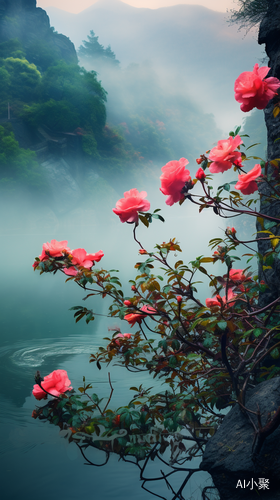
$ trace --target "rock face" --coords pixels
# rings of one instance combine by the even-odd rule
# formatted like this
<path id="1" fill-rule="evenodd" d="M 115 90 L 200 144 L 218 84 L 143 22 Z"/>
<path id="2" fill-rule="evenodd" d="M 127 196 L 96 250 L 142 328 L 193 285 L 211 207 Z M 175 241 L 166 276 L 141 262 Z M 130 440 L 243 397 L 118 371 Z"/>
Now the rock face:
<path id="1" fill-rule="evenodd" d="M 269 65 L 271 68 L 269 76 L 274 76 L 280 79 L 280 4 L 278 0 L 270 0 L 267 13 L 260 26 L 258 44 L 265 44 L 266 52 L 269 58 Z M 267 160 L 272 160 L 276 158 L 280 158 L 280 141 L 275 142 L 280 136 L 280 114 L 275 119 L 272 113 L 275 103 L 280 99 L 277 95 L 268 105 L 264 112 L 267 129 Z M 260 279 L 265 279 L 270 288 L 260 297 L 260 306 L 265 306 L 280 296 L 280 259 L 276 258 L 272 266 L 272 270 L 266 270 L 264 275 L 261 265 L 259 271 Z M 273 202 L 266 203 L 266 197 L 271 192 L 264 184 L 260 190 L 262 195 L 260 211 L 273 217 L 280 217 L 280 202 L 276 200 Z M 271 249 L 270 242 L 260 242 L 258 251 L 262 254 Z M 280 225 L 271 228 L 274 234 L 280 235 Z M 270 166 L 270 172 L 273 173 L 273 168 Z M 261 230 L 260 225 L 257 230 Z"/>
<path id="2" fill-rule="evenodd" d="M 255 431 L 248 416 L 243 413 L 237 404 L 225 417 L 221 426 L 216 433 L 207 444 L 200 468 L 207 471 L 211 474 L 213 481 L 219 492 L 221 500 L 239 500 L 243 497 L 250 500 L 261 498 L 268 500 L 275 500 L 280 499 L 280 455 L 279 451 L 280 433 L 279 427 L 266 439 L 259 453 L 253 459 L 252 452 Z M 276 411 L 280 403 L 280 378 L 278 377 L 262 383 L 248 393 L 246 401 L 246 407 L 256 413 L 259 405 L 263 427 L 267 422 L 270 414 Z M 269 479 L 269 489 L 259 489 L 260 478 Z M 257 416 L 250 412 L 250 418 L 258 428 Z"/>
<path id="3" fill-rule="evenodd" d="M 214 483 L 219 492 L 221 500 L 238 500 L 245 498 L 250 500 L 262 498 L 268 500 L 275 500 L 280 499 L 280 455 L 279 450 L 280 426 L 266 438 L 259 452 L 253 456 L 252 449 L 255 435 L 255 431 L 250 419 L 258 429 L 257 416 L 250 412 L 250 418 L 236 405 L 226 416 L 221 426 L 211 440 L 207 444 L 201 465 L 202 469 L 207 471 L 211 474 Z M 280 81 L 280 4 L 279 0 L 270 0 L 268 10 L 261 23 L 259 33 L 259 44 L 265 44 L 271 70 L 268 76 L 276 76 Z M 278 377 L 260 384 L 247 395 L 246 407 L 256 413 L 259 407 L 261 413 L 262 427 L 266 424 L 280 405 L 280 378 Z M 280 141 L 276 141 L 280 136 L 280 113 L 275 119 L 272 114 L 275 103 L 279 100 L 279 96 L 275 96 L 264 111 L 267 130 L 267 161 L 280 158 Z M 265 280 L 270 288 L 260 296 L 259 304 L 262 308 L 280 296 L 280 259 L 276 257 L 272 265 L 272 269 L 264 272 L 260 263 L 259 278 Z M 260 212 L 270 216 L 280 218 L 280 200 L 265 202 L 272 191 L 263 182 L 260 186 L 261 199 Z M 271 244 L 263 241 L 258 244 L 259 253 L 263 254 L 271 249 Z M 280 224 L 269 227 L 273 234 L 280 236 Z M 265 488 L 260 488 L 260 480 L 269 479 L 269 490 Z M 274 167 L 269 166 L 268 174 L 273 174 Z M 263 229 L 258 223 L 257 230 Z"/>
<path id="4" fill-rule="evenodd" d="M 77 63 L 78 61 L 74 45 L 66 36 L 56 33 L 50 26 L 49 18 L 44 10 L 36 7 L 36 0 L 0 0 L 0 43 L 14 38 L 18 38 L 26 49 L 35 42 L 46 44 L 49 48 L 59 54 L 62 59 L 69 63 Z M 36 64 L 36 60 L 29 61 Z"/>

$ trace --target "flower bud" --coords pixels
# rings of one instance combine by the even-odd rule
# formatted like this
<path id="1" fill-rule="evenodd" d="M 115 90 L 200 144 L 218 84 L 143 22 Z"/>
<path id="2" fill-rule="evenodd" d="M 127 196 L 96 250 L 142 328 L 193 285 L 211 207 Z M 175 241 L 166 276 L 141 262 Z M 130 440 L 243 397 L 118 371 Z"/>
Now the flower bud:
<path id="1" fill-rule="evenodd" d="M 200 167 L 196 173 L 195 177 L 202 182 L 205 180 L 206 176 L 206 175 L 203 169 Z"/>
<path id="2" fill-rule="evenodd" d="M 225 231 L 227 236 L 235 236 L 236 232 L 236 229 L 233 227 L 227 227 L 226 231 Z"/>
<path id="3" fill-rule="evenodd" d="M 130 300 L 124 300 L 123 304 L 126 306 L 131 306 L 131 304 Z"/>
<path id="4" fill-rule="evenodd" d="M 141 255 L 147 254 L 147 251 L 144 249 L 140 249 L 139 252 Z"/>
<path id="5" fill-rule="evenodd" d="M 136 292 L 137 290 L 134 284 L 133 286 L 132 284 L 131 289 L 132 291 Z"/>
<path id="6" fill-rule="evenodd" d="M 176 299 L 178 303 L 181 303 L 182 301 L 182 297 L 183 296 L 180 295 L 176 296 Z"/>

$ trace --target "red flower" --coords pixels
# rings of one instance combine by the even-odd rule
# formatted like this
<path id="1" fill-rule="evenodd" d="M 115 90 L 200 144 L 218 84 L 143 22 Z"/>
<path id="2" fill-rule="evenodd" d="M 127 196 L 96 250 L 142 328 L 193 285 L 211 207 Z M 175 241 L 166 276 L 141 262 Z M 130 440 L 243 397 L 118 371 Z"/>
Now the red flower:
<path id="1" fill-rule="evenodd" d="M 234 84 L 235 98 L 237 102 L 241 103 L 240 107 L 242 111 L 247 112 L 251 110 L 255 107 L 258 109 L 264 109 L 277 92 L 276 92 L 280 85 L 280 81 L 274 77 L 265 78 L 271 68 L 265 66 L 260 68 L 256 63 L 252 72 L 244 72 L 239 75 Z"/>
<path id="2" fill-rule="evenodd" d="M 163 173 L 160 177 L 161 182 L 161 186 L 160 190 L 163 194 L 169 196 L 166 200 L 166 204 L 170 206 L 184 198 L 184 195 L 182 194 L 182 190 L 186 182 L 191 180 L 190 174 L 189 170 L 185 170 L 185 166 L 189 163 L 187 159 L 182 158 L 178 161 L 170 161 L 161 169 Z"/>
<path id="3" fill-rule="evenodd" d="M 239 190 L 245 195 L 251 194 L 258 190 L 258 186 L 256 181 L 254 180 L 257 178 L 261 176 L 261 166 L 257 163 L 252 170 L 251 170 L 246 174 L 244 174 L 238 175 L 238 181 L 236 185 L 235 184 L 235 189 Z"/>
<path id="4" fill-rule="evenodd" d="M 133 223 L 133 222 L 137 223 L 139 218 L 137 213 L 140 211 L 148 211 L 150 208 L 150 202 L 144 199 L 148 194 L 144 191 L 138 192 L 138 190 L 134 188 L 124 193 L 124 198 L 118 200 L 116 204 L 116 208 L 112 209 L 115 214 L 119 216 L 122 223 L 126 222 Z"/>

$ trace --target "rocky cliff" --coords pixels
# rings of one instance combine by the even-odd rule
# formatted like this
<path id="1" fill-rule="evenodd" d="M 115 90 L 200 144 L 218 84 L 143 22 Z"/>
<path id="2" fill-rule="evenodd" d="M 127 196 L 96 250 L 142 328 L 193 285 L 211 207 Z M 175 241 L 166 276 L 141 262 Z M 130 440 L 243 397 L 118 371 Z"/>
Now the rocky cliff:
<path id="1" fill-rule="evenodd" d="M 66 36 L 56 33 L 50 26 L 49 18 L 44 10 L 36 7 L 36 0 L 0 0 L 0 42 L 4 42 L 8 40 L 16 38 L 20 40 L 23 46 L 27 51 L 33 44 L 38 42 L 40 46 L 44 43 L 64 60 L 68 63 L 76 63 L 78 61 L 74 45 Z M 33 60 L 29 58 L 30 62 L 37 63 L 35 54 L 33 49 Z"/>
<path id="2" fill-rule="evenodd" d="M 245 415 L 237 405 L 227 414 L 220 428 L 207 444 L 200 469 L 208 471 L 211 475 L 220 495 L 220 500 L 239 500 L 244 498 L 248 500 L 260 499 L 273 500 L 280 499 L 280 463 L 278 443 L 280 436 L 280 427 L 266 438 L 258 453 L 252 453 L 253 447 L 256 451 L 257 442 L 255 438 L 258 427 L 257 411 L 260 409 L 262 425 L 269 423 L 271 417 L 277 410 L 280 404 L 280 378 L 276 377 L 260 384 L 254 389 L 250 391 L 246 398 L 246 406 L 252 413 Z M 267 487 L 261 486 L 260 478 L 265 479 Z"/>
<path id="3" fill-rule="evenodd" d="M 260 423 L 256 416 L 260 410 L 262 427 L 267 426 L 280 406 L 280 378 L 276 377 L 260 384 L 249 393 L 246 399 L 246 407 L 251 411 L 245 416 L 238 404 L 226 415 L 221 426 L 212 439 L 208 442 L 201 466 L 202 470 L 207 470 L 212 476 L 215 485 L 219 492 L 221 500 L 232 500 L 265 498 L 267 500 L 275 500 L 280 498 L 280 468 L 278 443 L 280 434 L 280 427 L 275 428 L 256 453 L 257 433 Z M 270 0 L 267 12 L 260 25 L 258 44 L 264 44 L 269 60 L 270 71 L 268 76 L 274 76 L 280 79 L 280 5 L 279 0 Z M 279 101 L 279 95 L 269 102 L 264 112 L 267 130 L 267 160 L 280 159 L 280 123 L 280 114 L 276 117 L 272 116 L 275 104 Z M 272 269 L 264 271 L 261 262 L 259 269 L 259 277 L 267 282 L 269 287 L 260 297 L 259 304 L 262 308 L 280 296 L 280 261 L 278 254 L 271 265 Z M 271 193 L 271 189 L 263 183 L 260 187 L 261 200 L 260 205 L 260 212 L 273 217 L 280 218 L 280 203 L 277 199 L 267 202 L 267 198 Z M 263 241 L 258 244 L 259 253 L 263 254 L 272 249 L 270 242 Z M 272 232 L 280 236 L 280 225 L 275 222 L 275 226 L 269 227 Z M 274 167 L 268 166 L 268 174 L 274 175 Z M 257 224 L 258 231 L 264 228 Z"/>
<path id="4" fill-rule="evenodd" d="M 270 0 L 268 10 L 260 25 L 259 34 L 259 44 L 265 44 L 266 52 L 269 58 L 269 65 L 271 69 L 268 76 L 274 76 L 280 79 L 280 5 L 279 0 Z M 267 160 L 270 161 L 280 157 L 280 140 L 276 140 L 280 138 L 280 114 L 275 118 L 272 113 L 275 103 L 280 100 L 277 95 L 268 105 L 264 111 L 267 130 Z M 259 271 L 260 279 L 264 279 L 270 288 L 260 297 L 260 305 L 265 306 L 280 296 L 280 258 L 275 258 L 271 270 L 265 270 L 265 277 L 261 264 Z M 260 212 L 265 213 L 273 217 L 280 217 L 280 202 L 276 200 L 273 202 L 266 203 L 266 198 L 270 193 L 269 189 L 265 184 L 261 188 L 261 199 Z M 270 242 L 260 242 L 258 251 L 262 254 L 271 249 Z M 280 225 L 276 225 L 270 229 L 275 234 L 280 235 Z M 273 174 L 274 167 L 269 167 L 269 172 Z M 260 225 L 257 230 L 261 230 Z"/>

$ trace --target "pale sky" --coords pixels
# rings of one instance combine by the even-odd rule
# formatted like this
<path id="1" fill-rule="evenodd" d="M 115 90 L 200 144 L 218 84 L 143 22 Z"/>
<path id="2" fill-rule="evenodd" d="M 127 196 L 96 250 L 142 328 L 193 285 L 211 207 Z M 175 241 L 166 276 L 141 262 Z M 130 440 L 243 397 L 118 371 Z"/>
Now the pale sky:
<path id="1" fill-rule="evenodd" d="M 229 9 L 234 8 L 236 4 L 235 0 L 121 0 L 125 3 L 138 8 L 149 8 L 153 9 L 181 4 L 201 5 L 210 9 L 218 11 L 225 12 Z M 53 6 L 66 11 L 74 13 L 78 13 L 86 9 L 97 2 L 99 0 L 37 0 L 37 7 L 41 7 L 45 9 L 50 6 Z"/>

